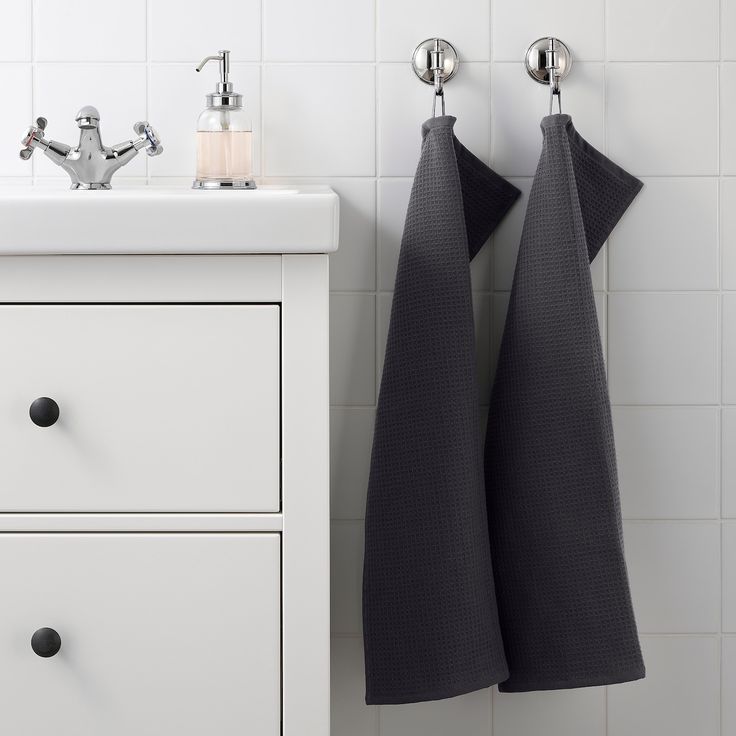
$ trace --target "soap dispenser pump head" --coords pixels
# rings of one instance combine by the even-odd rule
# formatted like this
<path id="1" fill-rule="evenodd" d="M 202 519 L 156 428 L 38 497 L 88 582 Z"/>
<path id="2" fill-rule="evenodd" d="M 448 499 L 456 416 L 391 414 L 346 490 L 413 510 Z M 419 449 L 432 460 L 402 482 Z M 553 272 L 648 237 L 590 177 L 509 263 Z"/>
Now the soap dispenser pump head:
<path id="1" fill-rule="evenodd" d="M 229 81 L 230 67 L 230 50 L 220 50 L 218 54 L 205 57 L 196 68 L 196 72 L 200 72 L 209 61 L 219 61 L 220 80 L 216 86 L 216 91 L 206 96 L 208 106 L 225 107 L 238 107 L 242 106 L 242 95 L 234 91 L 233 84 Z"/>

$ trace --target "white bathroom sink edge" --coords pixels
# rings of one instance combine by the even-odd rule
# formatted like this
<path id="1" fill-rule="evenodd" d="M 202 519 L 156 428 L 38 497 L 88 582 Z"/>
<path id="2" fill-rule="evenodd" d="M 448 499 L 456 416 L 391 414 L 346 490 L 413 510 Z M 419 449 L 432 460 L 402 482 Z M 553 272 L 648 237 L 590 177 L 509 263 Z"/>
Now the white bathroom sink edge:
<path id="1" fill-rule="evenodd" d="M 58 187 L 21 185 L 0 188 L 0 255 L 91 254 L 324 253 L 335 251 L 338 245 L 339 201 L 337 194 L 327 186 L 265 186 L 253 191 L 203 191 L 180 187 L 139 186 L 114 188 L 107 191 L 71 191 L 60 183 Z"/>

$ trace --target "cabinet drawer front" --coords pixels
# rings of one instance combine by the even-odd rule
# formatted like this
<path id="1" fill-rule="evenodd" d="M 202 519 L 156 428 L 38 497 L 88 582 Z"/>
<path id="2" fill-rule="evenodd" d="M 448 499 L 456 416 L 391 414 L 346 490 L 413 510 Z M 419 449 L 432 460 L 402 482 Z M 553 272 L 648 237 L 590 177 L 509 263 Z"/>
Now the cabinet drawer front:
<path id="1" fill-rule="evenodd" d="M 0 691 L 3 695 L 2 732 L 27 736 L 100 736 L 161 735 L 276 736 L 280 731 L 280 669 L 279 536 L 274 534 L 0 534 L 0 576 L 6 604 L 0 607 Z M 62 648 L 48 659 L 37 655 L 30 645 L 33 632 L 48 627 L 59 633 Z"/>
<path id="2" fill-rule="evenodd" d="M 280 491 L 280 330 L 278 305 L 50 305 L 10 306 L 0 306 L 0 332 L 4 346 L 0 385 L 0 511 L 78 511 L 93 512 L 278 511 Z M 53 426 L 39 427 L 29 418 L 29 407 L 37 397 L 51 397 L 59 406 L 59 418 Z"/>

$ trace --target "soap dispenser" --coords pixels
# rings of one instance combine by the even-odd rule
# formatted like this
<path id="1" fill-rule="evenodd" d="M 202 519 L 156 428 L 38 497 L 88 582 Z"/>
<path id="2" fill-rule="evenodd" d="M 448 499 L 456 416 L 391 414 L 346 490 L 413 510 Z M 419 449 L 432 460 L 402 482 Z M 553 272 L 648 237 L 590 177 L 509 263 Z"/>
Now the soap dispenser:
<path id="1" fill-rule="evenodd" d="M 242 95 L 234 91 L 233 84 L 229 81 L 230 67 L 230 50 L 221 50 L 218 54 L 205 57 L 196 68 L 197 73 L 210 61 L 219 61 L 220 80 L 214 91 L 206 96 L 207 106 L 199 117 L 197 127 L 197 168 L 193 189 L 255 189 L 256 185 L 252 178 L 252 132 L 251 121 L 244 108 Z"/>

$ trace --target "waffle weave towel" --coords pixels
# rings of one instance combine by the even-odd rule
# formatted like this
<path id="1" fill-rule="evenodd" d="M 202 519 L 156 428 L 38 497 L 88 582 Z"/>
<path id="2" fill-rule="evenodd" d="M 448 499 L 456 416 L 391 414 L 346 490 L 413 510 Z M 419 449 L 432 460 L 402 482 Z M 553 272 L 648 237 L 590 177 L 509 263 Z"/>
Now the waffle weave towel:
<path id="1" fill-rule="evenodd" d="M 479 689 L 505 679 L 507 672 L 497 617 L 486 515 L 483 473 L 483 450 L 477 381 L 469 263 L 520 193 L 496 174 L 460 144 L 453 134 L 454 117 L 442 116 L 424 123 L 421 155 L 412 190 L 401 247 L 376 422 L 366 514 L 363 602 L 367 703 L 403 703 L 444 698 Z"/>
<path id="2" fill-rule="evenodd" d="M 642 185 L 579 137 L 568 115 L 552 115 L 542 120 L 543 149 L 530 194 L 491 401 L 486 440 L 486 485 L 490 540 L 500 623 L 510 675 L 499 687 L 506 692 L 601 685 L 639 679 L 644 672 L 624 560 L 614 444 L 608 393 L 589 265 Z"/>

